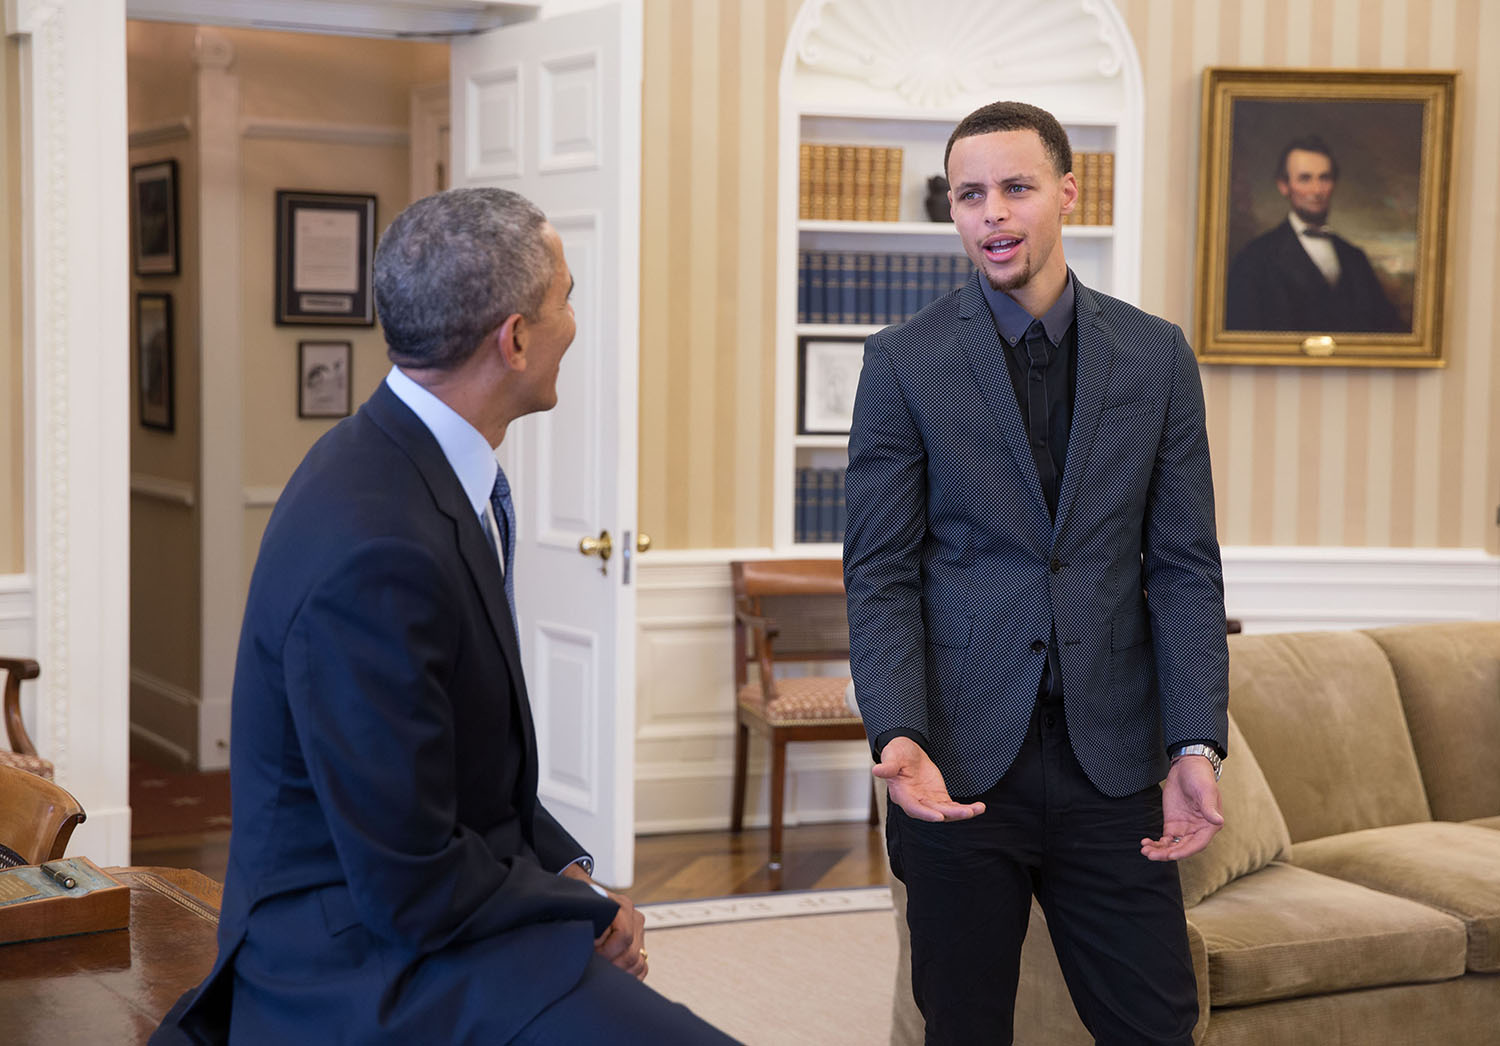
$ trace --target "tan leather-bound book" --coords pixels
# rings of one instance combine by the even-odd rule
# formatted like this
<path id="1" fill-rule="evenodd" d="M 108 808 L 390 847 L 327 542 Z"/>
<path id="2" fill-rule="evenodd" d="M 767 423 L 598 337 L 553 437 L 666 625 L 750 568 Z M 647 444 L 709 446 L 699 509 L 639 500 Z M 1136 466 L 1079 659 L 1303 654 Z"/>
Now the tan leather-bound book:
<path id="1" fill-rule="evenodd" d="M 871 218 L 872 148 L 868 146 L 859 146 L 855 148 L 854 171 L 854 220 L 868 222 Z"/>
<path id="2" fill-rule="evenodd" d="M 884 213 L 887 221 L 901 221 L 900 203 L 902 176 L 903 151 L 899 147 L 887 148 L 887 168 L 886 189 Z"/>
<path id="3" fill-rule="evenodd" d="M 820 219 L 826 217 L 826 195 L 825 182 L 826 146 L 819 144 L 804 145 L 808 152 L 808 164 L 806 175 L 809 186 L 809 209 L 805 217 L 809 219 Z"/>
<path id="4" fill-rule="evenodd" d="M 841 148 L 834 145 L 827 145 L 825 149 L 825 203 L 821 217 L 828 220 L 837 219 L 839 215 L 839 208 Z"/>
<path id="5" fill-rule="evenodd" d="M 886 206 L 888 167 L 888 150 L 884 148 L 872 148 L 871 153 L 870 210 L 870 220 L 876 221 L 895 220 L 886 217 Z"/>
<path id="6" fill-rule="evenodd" d="M 1101 153 L 1099 163 L 1098 214 L 1099 225 L 1113 226 L 1113 180 L 1114 154 L 1111 152 Z"/>
<path id="7" fill-rule="evenodd" d="M 803 220 L 812 218 L 811 207 L 811 144 L 803 142 L 799 146 L 798 211 L 798 218 Z"/>
<path id="8" fill-rule="evenodd" d="M 854 221 L 856 192 L 855 177 L 856 147 L 852 146 L 839 146 L 838 212 L 836 216 L 839 220 Z"/>
<path id="9" fill-rule="evenodd" d="M 1097 152 L 1083 153 L 1084 178 L 1083 183 L 1083 225 L 1098 225 L 1098 211 L 1099 157 Z"/>

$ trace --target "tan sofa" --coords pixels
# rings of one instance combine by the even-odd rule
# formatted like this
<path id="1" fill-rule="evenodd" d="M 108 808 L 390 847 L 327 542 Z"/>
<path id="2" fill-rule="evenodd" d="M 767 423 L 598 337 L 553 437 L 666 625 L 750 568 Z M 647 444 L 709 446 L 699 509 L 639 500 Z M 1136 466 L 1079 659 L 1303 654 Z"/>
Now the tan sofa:
<path id="1" fill-rule="evenodd" d="M 1226 824 L 1207 851 L 1180 865 L 1190 940 L 1198 976 L 1201 1016 L 1194 1038 L 1206 1046 L 1290 1046 L 1500 1043 L 1500 622 L 1398 627 L 1365 631 L 1230 636 L 1231 751 L 1221 782 Z M 1065 1046 L 1092 1041 L 1074 1014 L 1039 910 L 1034 905 L 1017 1000 L 1016 1043 Z M 911 1002 L 905 958 L 904 894 L 894 882 L 903 952 L 895 1002 L 893 1046 L 922 1042 L 921 1017 Z"/>

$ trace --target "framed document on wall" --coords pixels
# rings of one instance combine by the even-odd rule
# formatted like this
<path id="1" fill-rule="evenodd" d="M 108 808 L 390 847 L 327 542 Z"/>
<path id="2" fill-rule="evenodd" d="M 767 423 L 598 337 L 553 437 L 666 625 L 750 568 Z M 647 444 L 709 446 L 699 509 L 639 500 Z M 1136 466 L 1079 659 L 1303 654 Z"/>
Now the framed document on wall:
<path id="1" fill-rule="evenodd" d="M 138 292 L 135 297 L 135 315 L 138 385 L 138 414 L 140 425 L 171 433 L 175 427 L 174 405 L 175 367 L 172 322 L 172 300 L 170 294 Z"/>
<path id="2" fill-rule="evenodd" d="M 373 326 L 374 316 L 372 278 L 376 201 L 374 194 L 342 194 L 286 190 L 276 191 L 277 238 L 276 261 L 275 324 L 283 325 Z"/>

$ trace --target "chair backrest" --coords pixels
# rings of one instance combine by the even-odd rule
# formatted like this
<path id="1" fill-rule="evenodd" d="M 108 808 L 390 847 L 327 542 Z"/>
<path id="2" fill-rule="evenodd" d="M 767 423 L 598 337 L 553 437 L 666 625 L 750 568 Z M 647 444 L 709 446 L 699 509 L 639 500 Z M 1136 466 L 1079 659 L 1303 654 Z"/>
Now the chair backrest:
<path id="1" fill-rule="evenodd" d="M 767 653 L 772 662 L 815 662 L 848 660 L 849 650 L 847 607 L 840 560 L 735 560 L 731 566 L 736 615 L 735 650 L 737 683 L 744 685 L 746 666 L 760 656 L 752 640 L 754 618 L 766 621 Z"/>
<path id="2" fill-rule="evenodd" d="M 26 863 L 35 864 L 63 857 L 74 828 L 86 819 L 84 810 L 74 797 L 63 788 L 32 773 L 0 764 L 0 844 L 16 854 Z"/>
<path id="3" fill-rule="evenodd" d="M 5 675 L 3 694 L 3 715 L 11 750 L 19 755 L 36 756 L 36 750 L 27 733 L 20 713 L 19 694 L 21 681 L 39 677 L 39 666 L 34 660 L 16 658 L 0 657 L 0 669 Z"/>

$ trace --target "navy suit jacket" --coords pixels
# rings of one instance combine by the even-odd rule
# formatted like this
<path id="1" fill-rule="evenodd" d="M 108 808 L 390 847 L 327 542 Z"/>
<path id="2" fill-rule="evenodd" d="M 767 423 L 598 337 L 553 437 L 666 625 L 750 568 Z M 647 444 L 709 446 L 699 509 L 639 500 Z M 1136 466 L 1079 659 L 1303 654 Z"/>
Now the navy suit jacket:
<path id="1" fill-rule="evenodd" d="M 1340 264 L 1340 280 L 1332 287 L 1304 249 L 1289 219 L 1248 243 L 1233 260 L 1226 281 L 1225 329 L 1230 330 L 1253 330 L 1355 332 L 1396 332 L 1407 330 L 1384 292 L 1364 251 L 1335 234 L 1328 236 Z"/>
<path id="2" fill-rule="evenodd" d="M 854 410 L 846 478 L 848 521 L 844 556 L 855 690 L 870 739 L 899 728 L 919 734 L 953 796 L 975 796 L 992 786 L 1012 764 L 1026 734 L 1053 630 L 1058 641 L 1067 725 L 1080 765 L 1097 789 L 1114 797 L 1138 791 L 1165 777 L 1168 744 L 1209 739 L 1227 750 L 1227 656 L 1223 596 L 1202 392 L 1195 358 L 1178 327 L 1077 283 L 1075 404 L 1055 521 L 1048 512 L 998 336 L 977 275 L 905 323 L 869 337 Z"/>
<path id="3" fill-rule="evenodd" d="M 362 408 L 319 440 L 287 485 L 266 529 L 249 594 L 234 682 L 232 752 L 233 825 L 215 968 L 169 1015 L 153 1042 L 222 1041 L 232 1022 L 236 1039 L 257 1042 L 503 1042 L 576 983 L 617 906 L 581 882 L 555 874 L 583 851 L 537 801 L 537 750 L 516 638 L 495 551 L 434 437 L 384 383 Z"/>

